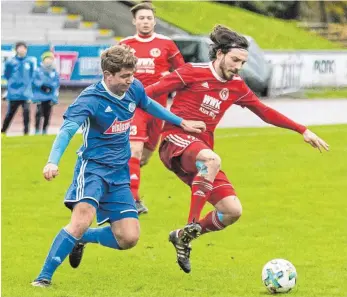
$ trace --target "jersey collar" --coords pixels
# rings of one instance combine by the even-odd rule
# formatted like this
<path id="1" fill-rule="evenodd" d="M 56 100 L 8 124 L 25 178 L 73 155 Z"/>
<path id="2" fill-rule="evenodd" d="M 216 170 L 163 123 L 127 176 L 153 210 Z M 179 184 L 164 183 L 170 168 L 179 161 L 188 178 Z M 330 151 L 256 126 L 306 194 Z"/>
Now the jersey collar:
<path id="1" fill-rule="evenodd" d="M 211 62 L 213 61 L 209 62 L 209 66 L 211 71 L 215 78 L 221 82 L 225 83 L 226 82 L 228 81 L 220 77 L 216 71 L 215 70 L 213 66 L 213 62 Z"/>
<path id="2" fill-rule="evenodd" d="M 137 34 L 135 35 L 135 39 L 141 42 L 149 42 L 153 40 L 154 40 L 155 36 L 156 38 L 156 33 L 153 33 L 152 36 L 151 36 L 147 38 L 143 38 L 141 37 Z"/>
<path id="3" fill-rule="evenodd" d="M 118 96 L 109 90 L 104 81 L 103 79 L 101 82 L 101 83 L 104 88 L 109 95 L 119 100 L 122 100 L 125 96 L 125 92 L 122 96 Z"/>

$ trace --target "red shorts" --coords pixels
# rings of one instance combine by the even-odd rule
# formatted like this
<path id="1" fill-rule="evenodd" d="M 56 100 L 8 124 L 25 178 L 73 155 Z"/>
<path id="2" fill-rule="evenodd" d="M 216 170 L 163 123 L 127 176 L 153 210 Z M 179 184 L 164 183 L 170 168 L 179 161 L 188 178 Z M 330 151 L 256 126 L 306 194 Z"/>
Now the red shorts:
<path id="1" fill-rule="evenodd" d="M 187 134 L 182 133 L 178 134 L 169 134 L 162 142 L 159 149 L 160 158 L 164 164 L 169 170 L 174 172 L 183 182 L 190 186 L 197 173 L 196 165 L 193 170 L 185 171 L 186 166 L 181 165 L 181 157 L 183 153 L 191 152 L 192 160 L 192 164 L 195 164 L 195 158 L 202 149 L 212 149 L 206 144 L 197 138 Z M 227 196 L 237 196 L 234 188 L 223 171 L 220 170 L 214 180 L 212 192 L 208 200 L 208 202 L 214 205 Z"/>
<path id="2" fill-rule="evenodd" d="M 150 150 L 154 151 L 159 141 L 163 125 L 163 121 L 154 117 L 150 115 L 141 109 L 136 109 L 134 117 L 131 124 L 130 131 L 130 141 L 139 141 L 145 143 L 144 147 Z M 160 97 L 158 101 L 160 103 L 164 106 L 164 103 L 166 103 L 166 99 L 167 97 L 165 94 L 165 98 Z"/>

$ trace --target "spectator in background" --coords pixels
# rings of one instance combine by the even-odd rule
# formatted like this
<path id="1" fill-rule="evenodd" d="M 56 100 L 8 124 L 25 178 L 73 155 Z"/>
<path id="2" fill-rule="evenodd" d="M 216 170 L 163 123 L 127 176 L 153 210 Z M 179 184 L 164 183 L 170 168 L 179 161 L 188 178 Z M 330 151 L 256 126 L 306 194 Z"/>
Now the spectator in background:
<path id="1" fill-rule="evenodd" d="M 41 134 L 41 118 L 43 118 L 42 134 L 47 134 L 47 130 L 51 114 L 52 106 L 58 103 L 59 87 L 60 87 L 59 76 L 55 68 L 54 59 L 54 54 L 51 52 L 45 52 L 41 57 L 42 61 L 41 66 L 36 69 L 34 73 L 32 88 L 33 88 L 33 103 L 37 103 L 36 119 L 35 128 L 36 134 Z"/>
<path id="2" fill-rule="evenodd" d="M 29 118 L 30 103 L 29 103 L 32 98 L 32 81 L 35 65 L 32 59 L 27 56 L 27 45 L 23 42 L 17 42 L 15 46 L 16 56 L 6 61 L 5 66 L 4 75 L 7 80 L 7 88 L 8 110 L 2 126 L 1 133 L 6 133 L 7 130 L 19 106 L 22 106 L 23 110 L 24 128 L 24 133 L 26 136 L 29 132 L 29 124 L 30 116 Z"/>

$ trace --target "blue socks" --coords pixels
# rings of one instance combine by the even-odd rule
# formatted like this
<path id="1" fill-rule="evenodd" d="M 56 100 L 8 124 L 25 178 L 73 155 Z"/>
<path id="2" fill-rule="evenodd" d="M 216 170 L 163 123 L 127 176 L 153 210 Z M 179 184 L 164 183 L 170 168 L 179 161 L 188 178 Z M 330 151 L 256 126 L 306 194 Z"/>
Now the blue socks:
<path id="1" fill-rule="evenodd" d="M 84 243 L 98 243 L 104 246 L 115 249 L 122 250 L 114 236 L 110 226 L 106 227 L 98 228 L 89 228 L 85 233 L 80 240 L 77 239 L 70 234 L 63 228 L 54 239 L 51 247 L 42 269 L 37 279 L 44 279 L 51 280 L 54 272 L 65 259 L 71 252 L 77 241 Z"/>
<path id="2" fill-rule="evenodd" d="M 58 234 L 53 241 L 52 245 L 49 252 L 42 269 L 37 279 L 44 279 L 51 280 L 53 274 L 58 267 L 65 259 L 69 255 L 73 248 L 77 240 L 76 238 L 75 238 L 64 229 L 62 229 Z"/>
<path id="3" fill-rule="evenodd" d="M 114 236 L 110 226 L 106 226 L 106 227 L 93 228 L 89 228 L 84 234 L 81 239 L 80 242 L 85 243 L 98 243 L 104 246 L 111 248 L 120 250 L 121 248 L 118 243 Z"/>

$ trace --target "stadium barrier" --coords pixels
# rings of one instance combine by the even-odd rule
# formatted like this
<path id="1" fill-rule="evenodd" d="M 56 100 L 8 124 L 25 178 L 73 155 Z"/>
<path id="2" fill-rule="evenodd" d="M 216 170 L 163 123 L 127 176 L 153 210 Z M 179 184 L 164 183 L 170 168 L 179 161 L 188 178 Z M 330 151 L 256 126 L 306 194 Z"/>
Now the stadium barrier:
<path id="1" fill-rule="evenodd" d="M 347 87 L 347 50 L 342 51 L 264 51 L 266 59 L 273 64 L 273 73 L 269 88 L 269 94 L 272 97 L 295 92 L 303 88 L 322 87 Z M 48 50 L 54 51 L 56 58 L 57 69 L 60 74 L 61 84 L 68 86 L 85 86 L 95 82 L 101 78 L 100 59 L 99 59 L 101 52 L 110 45 L 79 46 L 73 45 L 58 45 L 52 46 L 48 45 L 30 45 L 28 48 L 28 55 L 31 56 L 36 66 L 40 61 L 40 57 L 42 53 Z M 1 45 L 2 79 L 2 86 L 6 86 L 6 81 L 3 76 L 4 68 L 4 62 L 15 54 L 13 45 L 7 44 Z"/>
<path id="2" fill-rule="evenodd" d="M 270 97 L 274 97 L 280 95 L 294 92 L 303 88 L 335 87 L 338 88 L 347 86 L 347 50 L 333 51 L 302 51 L 264 51 L 266 59 L 273 65 L 273 70 L 272 77 L 269 88 Z"/>

